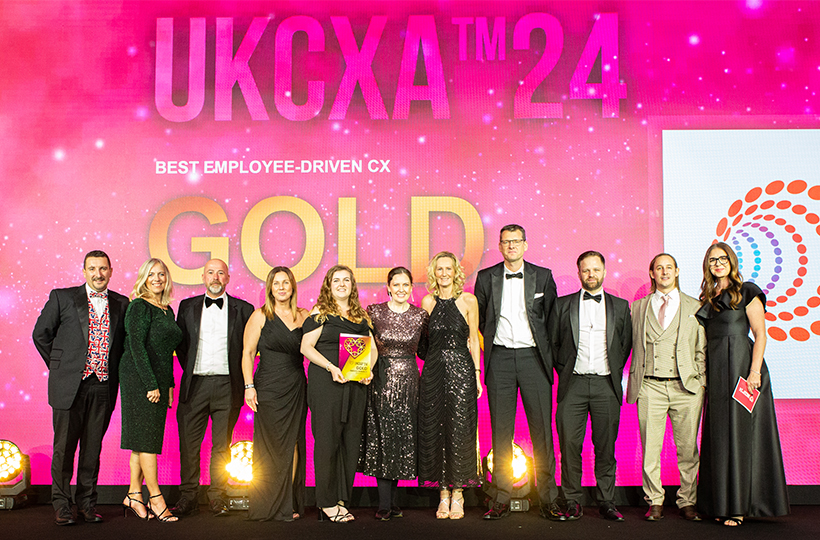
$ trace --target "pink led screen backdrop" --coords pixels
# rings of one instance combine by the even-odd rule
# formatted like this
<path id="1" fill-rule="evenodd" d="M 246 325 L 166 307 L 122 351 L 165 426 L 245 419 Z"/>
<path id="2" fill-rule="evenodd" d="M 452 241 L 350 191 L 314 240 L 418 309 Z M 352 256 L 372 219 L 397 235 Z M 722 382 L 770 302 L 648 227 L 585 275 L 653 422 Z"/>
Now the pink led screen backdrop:
<path id="1" fill-rule="evenodd" d="M 713 240 L 726 237 L 743 251 L 743 273 L 770 291 L 769 358 L 789 484 L 820 484 L 820 394 L 801 381 L 817 380 L 820 332 L 815 261 L 820 189 L 817 137 L 820 78 L 820 5 L 813 2 L 732 1 L 710 2 L 125 2 L 59 1 L 0 4 L 0 114 L 2 203 L 0 207 L 0 358 L 0 437 L 13 440 L 32 457 L 34 483 L 50 484 L 51 414 L 46 395 L 47 369 L 31 343 L 31 330 L 50 289 L 80 284 L 83 253 L 102 248 L 113 258 L 112 289 L 128 294 L 141 261 L 156 255 L 170 263 L 178 300 L 201 292 L 200 268 L 211 255 L 230 262 L 230 292 L 260 306 L 264 276 L 272 265 L 287 264 L 297 272 L 301 306 L 312 306 L 325 270 L 338 261 L 355 267 L 364 304 L 387 300 L 382 280 L 392 265 L 411 266 L 416 276 L 415 303 L 424 295 L 423 267 L 433 253 L 447 248 L 462 258 L 471 291 L 476 270 L 502 260 L 497 248 L 498 228 L 513 221 L 527 228 L 530 261 L 553 268 L 561 295 L 578 289 L 574 260 L 582 250 L 596 249 L 607 255 L 607 290 L 631 301 L 648 292 L 647 262 L 666 247 L 678 255 L 685 292 L 697 296 L 702 253 Z M 617 447 L 619 485 L 641 484 L 640 447 L 635 406 L 624 405 Z M 127 452 L 119 449 L 120 408 L 105 438 L 101 483 L 127 484 Z M 179 483 L 175 409 L 169 416 L 160 468 L 162 485 Z M 486 398 L 479 400 L 481 453 L 491 448 Z M 729 130 L 768 130 L 754 153 Z M 664 483 L 677 484 L 674 450 L 669 437 L 664 452 Z M 244 409 L 233 439 L 252 438 L 252 416 Z M 520 407 L 516 439 L 529 451 L 526 422 Z M 593 482 L 591 443 L 587 441 L 585 483 Z M 771 197 L 777 212 L 757 211 Z M 766 155 L 760 166 L 735 168 Z"/>

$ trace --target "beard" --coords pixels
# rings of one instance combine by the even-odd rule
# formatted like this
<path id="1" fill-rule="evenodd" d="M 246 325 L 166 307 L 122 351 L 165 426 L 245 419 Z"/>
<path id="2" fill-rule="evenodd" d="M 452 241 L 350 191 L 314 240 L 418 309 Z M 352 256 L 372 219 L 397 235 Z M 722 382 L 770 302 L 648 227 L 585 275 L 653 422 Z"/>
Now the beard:
<path id="1" fill-rule="evenodd" d="M 582 288 L 587 291 L 593 291 L 598 290 L 602 286 L 603 280 L 596 280 L 593 282 L 588 281 L 584 280 L 586 281 L 582 281 Z"/>
<path id="2" fill-rule="evenodd" d="M 207 288 L 210 293 L 214 295 L 221 295 L 225 289 L 223 285 L 219 282 L 211 282 L 213 283 L 209 284 Z"/>

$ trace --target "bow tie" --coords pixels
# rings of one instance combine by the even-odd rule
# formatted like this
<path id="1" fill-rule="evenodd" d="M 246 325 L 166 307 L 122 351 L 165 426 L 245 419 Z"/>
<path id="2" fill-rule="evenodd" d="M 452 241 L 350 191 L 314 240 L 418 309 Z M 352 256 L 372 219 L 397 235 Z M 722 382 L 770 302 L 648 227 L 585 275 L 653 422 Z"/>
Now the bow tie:
<path id="1" fill-rule="evenodd" d="M 105 292 L 90 292 L 89 296 L 91 297 L 89 298 L 107 298 L 107 291 Z"/>
<path id="2" fill-rule="evenodd" d="M 505 278 L 509 280 L 510 279 L 523 279 L 523 275 L 522 271 L 517 273 L 509 273 L 505 274 Z"/>
<path id="3" fill-rule="evenodd" d="M 600 303 L 602 296 L 601 294 L 596 295 L 592 295 L 587 291 L 584 292 L 583 300 L 594 300 L 596 303 Z"/>
<path id="4" fill-rule="evenodd" d="M 209 297 L 205 296 L 205 307 L 207 308 L 214 304 L 220 309 L 222 309 L 223 305 L 223 298 L 213 299 Z"/>

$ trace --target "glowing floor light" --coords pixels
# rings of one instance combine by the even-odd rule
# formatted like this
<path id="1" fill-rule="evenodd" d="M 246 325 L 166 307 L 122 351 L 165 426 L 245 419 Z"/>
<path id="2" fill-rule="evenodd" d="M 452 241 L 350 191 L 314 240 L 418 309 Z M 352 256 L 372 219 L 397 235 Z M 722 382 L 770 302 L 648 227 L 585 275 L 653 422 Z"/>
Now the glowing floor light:
<path id="1" fill-rule="evenodd" d="M 513 488 L 511 495 L 510 506 L 510 511 L 521 511 L 525 512 L 529 510 L 529 503 L 528 496 L 531 490 L 532 468 L 532 460 L 523 450 L 519 445 L 513 443 L 513 458 L 512 462 Z M 493 451 L 492 448 L 484 458 L 484 466 L 485 476 L 484 489 L 488 496 L 490 501 L 494 501 L 497 492 L 497 488 L 494 481 L 493 468 Z"/>
<path id="2" fill-rule="evenodd" d="M 225 466 L 229 476 L 229 484 L 227 492 L 228 498 L 227 505 L 230 510 L 246 510 L 249 508 L 248 485 L 252 482 L 253 476 L 252 464 L 253 448 L 253 443 L 250 441 L 239 441 L 231 445 L 231 461 Z"/>
<path id="3" fill-rule="evenodd" d="M 7 440 L 0 440 L 0 508 L 9 510 L 24 505 L 29 499 L 27 490 L 30 486 L 31 472 L 29 456 L 22 453 L 17 445 Z"/>

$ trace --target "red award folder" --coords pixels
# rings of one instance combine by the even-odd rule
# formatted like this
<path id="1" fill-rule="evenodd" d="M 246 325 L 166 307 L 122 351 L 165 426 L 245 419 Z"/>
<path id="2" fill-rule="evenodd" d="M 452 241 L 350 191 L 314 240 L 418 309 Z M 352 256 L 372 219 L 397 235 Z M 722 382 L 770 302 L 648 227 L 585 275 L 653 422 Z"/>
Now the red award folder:
<path id="1" fill-rule="evenodd" d="M 351 334 L 340 334 L 339 341 L 339 367 L 342 371 L 342 375 L 349 381 L 359 381 L 365 379 L 371 375 L 370 365 L 371 355 L 371 337 Z"/>
<path id="2" fill-rule="evenodd" d="M 745 408 L 750 413 L 751 413 L 756 403 L 759 396 L 759 391 L 755 388 L 752 393 L 749 393 L 746 379 L 740 376 L 733 394 L 733 398 Z"/>

